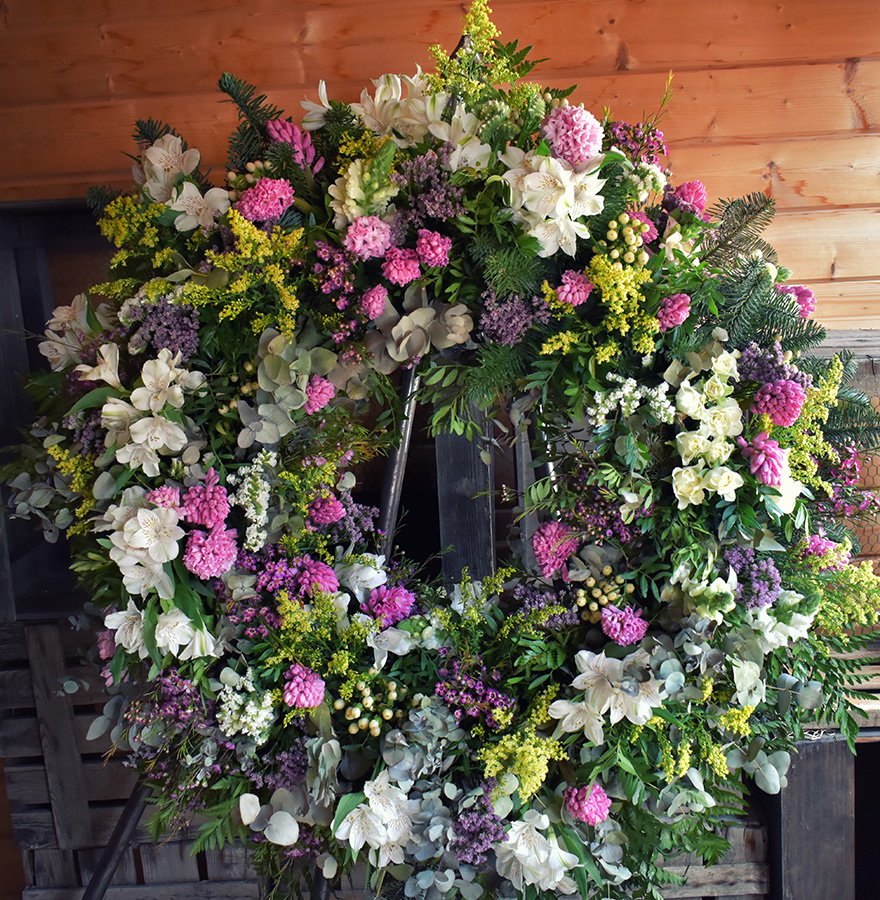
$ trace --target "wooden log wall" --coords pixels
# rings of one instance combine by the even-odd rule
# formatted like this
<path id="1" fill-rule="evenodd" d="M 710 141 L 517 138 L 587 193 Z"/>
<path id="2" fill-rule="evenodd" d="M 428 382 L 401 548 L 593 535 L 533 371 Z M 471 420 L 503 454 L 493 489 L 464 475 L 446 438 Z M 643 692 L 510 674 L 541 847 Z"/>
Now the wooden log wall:
<path id="1" fill-rule="evenodd" d="M 779 213 L 769 235 L 798 283 L 807 283 L 820 298 L 818 317 L 834 328 L 880 327 L 880 136 L 880 17 L 874 0 L 725 0 L 713 3 L 696 0 L 494 0 L 494 18 L 506 39 L 534 45 L 534 57 L 548 57 L 532 77 L 552 86 L 579 83 L 574 98 L 600 116 L 605 105 L 619 118 L 634 120 L 657 107 L 667 73 L 674 70 L 674 100 L 664 122 L 676 184 L 699 176 L 715 199 L 761 190 L 777 200 Z M 134 151 L 130 136 L 133 120 L 152 116 L 173 124 L 202 154 L 219 179 L 225 169 L 225 138 L 234 123 L 234 108 L 217 102 L 216 78 L 228 70 L 252 82 L 297 119 L 303 96 L 315 97 L 318 79 L 327 79 L 330 97 L 354 101 L 368 81 L 386 72 L 410 73 L 431 63 L 428 47 L 437 41 L 449 50 L 456 44 L 465 3 L 454 0 L 417 0 L 391 5 L 361 0 L 164 0 L 4 0 L 0 5 L 0 202 L 80 197 L 91 184 L 130 185 L 125 151 Z"/>

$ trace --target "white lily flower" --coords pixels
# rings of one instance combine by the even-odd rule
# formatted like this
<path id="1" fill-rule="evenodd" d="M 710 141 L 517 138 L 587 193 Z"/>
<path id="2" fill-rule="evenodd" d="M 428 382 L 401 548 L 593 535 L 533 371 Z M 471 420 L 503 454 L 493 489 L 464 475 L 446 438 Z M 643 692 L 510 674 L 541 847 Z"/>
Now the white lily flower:
<path id="1" fill-rule="evenodd" d="M 378 814 L 365 804 L 361 804 L 344 817 L 334 834 L 339 841 L 347 841 L 353 850 L 358 851 L 367 843 L 374 848 L 378 848 L 386 839 L 386 830 Z"/>
<path id="2" fill-rule="evenodd" d="M 117 646 L 122 646 L 126 651 L 138 654 L 141 658 L 145 658 L 147 654 L 143 635 L 144 621 L 142 611 L 138 609 L 133 600 L 129 599 L 126 611 L 112 613 L 105 616 L 104 623 L 105 627 L 114 631 L 114 639 Z"/>
<path id="3" fill-rule="evenodd" d="M 179 425 L 159 416 L 154 415 L 139 420 L 131 425 L 129 429 L 132 441 L 138 444 L 142 444 L 157 452 L 169 454 L 180 451 L 187 443 L 186 433 Z"/>
<path id="4" fill-rule="evenodd" d="M 180 609 L 174 608 L 170 612 L 160 614 L 157 619 L 155 634 L 156 644 L 161 653 L 169 652 L 176 656 L 181 646 L 188 644 L 193 638 L 195 633 L 190 619 Z"/>
<path id="5" fill-rule="evenodd" d="M 552 718 L 560 720 L 560 728 L 565 732 L 574 732 L 582 730 L 585 737 L 598 747 L 604 744 L 603 715 L 587 701 L 575 702 L 563 700 L 556 700 L 550 706 L 548 712 Z"/>
<path id="6" fill-rule="evenodd" d="M 307 99 L 301 101 L 301 106 L 306 112 L 302 119 L 301 126 L 304 130 L 313 131 L 321 128 L 324 124 L 326 113 L 331 108 L 328 100 L 326 84 L 324 80 L 320 80 L 318 88 L 319 103 L 315 103 Z"/>
<path id="7" fill-rule="evenodd" d="M 220 642 L 203 626 L 195 631 L 192 639 L 178 656 L 181 661 L 197 658 L 206 657 L 218 657 L 220 654 Z"/>
<path id="8" fill-rule="evenodd" d="M 124 539 L 129 547 L 146 550 L 149 559 L 155 562 L 162 563 L 175 559 L 179 552 L 178 542 L 184 535 L 183 529 L 178 526 L 179 517 L 175 510 L 163 507 L 152 509 L 139 509 L 136 516 L 126 522 L 123 531 Z"/>

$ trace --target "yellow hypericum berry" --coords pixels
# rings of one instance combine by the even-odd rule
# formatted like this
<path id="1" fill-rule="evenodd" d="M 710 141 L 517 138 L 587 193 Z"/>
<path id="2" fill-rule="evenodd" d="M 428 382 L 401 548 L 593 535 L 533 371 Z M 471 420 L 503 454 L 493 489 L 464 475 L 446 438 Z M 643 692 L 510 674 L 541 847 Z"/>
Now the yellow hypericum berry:
<path id="1" fill-rule="evenodd" d="M 337 698 L 334 702 L 334 709 L 338 711 L 343 709 L 346 703 L 341 698 Z"/>
<path id="2" fill-rule="evenodd" d="M 359 732 L 359 728 L 356 723 L 352 723 L 349 727 L 348 730 L 351 735 L 355 735 Z"/>
<path id="3" fill-rule="evenodd" d="M 602 570 L 602 574 L 607 577 L 613 575 L 613 568 L 609 565 L 605 565 Z"/>
<path id="4" fill-rule="evenodd" d="M 623 225 L 627 225 L 630 221 L 630 217 L 628 213 L 623 212 L 617 217 L 619 222 Z"/>

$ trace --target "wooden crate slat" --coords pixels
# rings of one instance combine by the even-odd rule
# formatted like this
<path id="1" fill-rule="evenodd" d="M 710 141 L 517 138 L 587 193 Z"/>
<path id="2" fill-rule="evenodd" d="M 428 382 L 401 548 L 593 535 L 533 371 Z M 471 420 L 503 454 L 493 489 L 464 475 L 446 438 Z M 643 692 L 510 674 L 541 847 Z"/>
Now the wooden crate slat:
<path id="1" fill-rule="evenodd" d="M 8 759 L 38 756 L 42 755 L 42 747 L 40 743 L 39 728 L 36 717 L 24 717 L 8 718 L 0 722 L 0 757 Z M 90 711 L 88 715 L 74 715 L 74 737 L 80 753 L 89 754 L 103 754 L 112 748 L 108 732 L 95 740 L 87 740 L 87 734 L 92 722 L 98 713 Z"/>
<path id="2" fill-rule="evenodd" d="M 687 884 L 679 886 L 672 885 L 663 887 L 662 891 L 664 898 L 704 898 L 708 895 L 719 897 L 753 895 L 757 898 L 765 895 L 769 889 L 769 877 L 768 868 L 765 864 L 753 863 L 741 863 L 729 865 L 721 862 L 714 866 L 670 867 L 671 873 L 689 878 Z"/>
<path id="3" fill-rule="evenodd" d="M 31 851 L 32 880 L 35 887 L 75 887 L 80 884 L 74 855 L 75 851 L 67 850 L 46 849 Z"/>
<path id="4" fill-rule="evenodd" d="M 144 844 L 139 847 L 139 853 L 144 879 L 147 884 L 159 884 L 167 881 L 192 883 L 199 881 L 198 859 L 189 851 L 193 843 L 185 841 L 174 841 L 156 845 Z"/>
<path id="5" fill-rule="evenodd" d="M 208 878 L 212 881 L 231 881 L 235 880 L 250 881 L 256 879 L 256 874 L 251 864 L 250 855 L 242 844 L 226 844 L 223 848 L 205 851 L 205 859 Z"/>
<path id="6" fill-rule="evenodd" d="M 111 885 L 127 885 L 136 884 L 140 881 L 134 857 L 134 851 L 130 847 L 124 849 L 111 879 Z M 103 846 L 75 851 L 78 859 L 81 877 L 81 882 L 84 886 L 89 884 L 100 862 L 104 852 Z"/>
<path id="7" fill-rule="evenodd" d="M 9 671 L 0 671 L 0 711 L 22 708 L 34 708 L 34 692 L 29 672 L 25 670 L 11 670 Z"/>
<path id="8" fill-rule="evenodd" d="M 136 774 L 132 769 L 125 767 L 120 759 L 107 762 L 99 761 L 85 761 L 81 764 L 88 801 L 126 800 L 130 794 L 136 780 Z M 7 784 L 7 793 L 11 802 L 23 804 L 47 804 L 51 801 L 45 767 L 41 765 L 29 765 L 17 766 L 11 765 L 6 768 Z"/>
<path id="9" fill-rule="evenodd" d="M 257 883 L 249 884 L 237 882 L 223 883 L 198 882 L 177 884 L 112 886 L 105 893 L 105 900 L 259 900 L 260 893 Z M 50 889 L 28 888 L 22 893 L 22 900 L 81 900 L 84 888 L 62 889 Z"/>

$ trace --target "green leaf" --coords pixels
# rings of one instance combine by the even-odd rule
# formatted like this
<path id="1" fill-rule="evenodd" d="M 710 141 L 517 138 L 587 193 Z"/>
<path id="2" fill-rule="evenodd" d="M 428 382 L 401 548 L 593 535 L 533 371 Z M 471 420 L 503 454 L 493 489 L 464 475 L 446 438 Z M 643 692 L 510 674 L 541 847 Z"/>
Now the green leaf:
<path id="1" fill-rule="evenodd" d="M 109 385 L 93 389 L 73 405 L 69 411 L 70 416 L 85 409 L 91 409 L 99 406 L 103 406 L 109 397 L 114 396 L 119 396 L 117 389 Z"/>
<path id="2" fill-rule="evenodd" d="M 366 795 L 362 792 L 345 794 L 338 803 L 336 812 L 331 827 L 331 833 L 335 834 L 343 819 L 366 799 Z"/>

